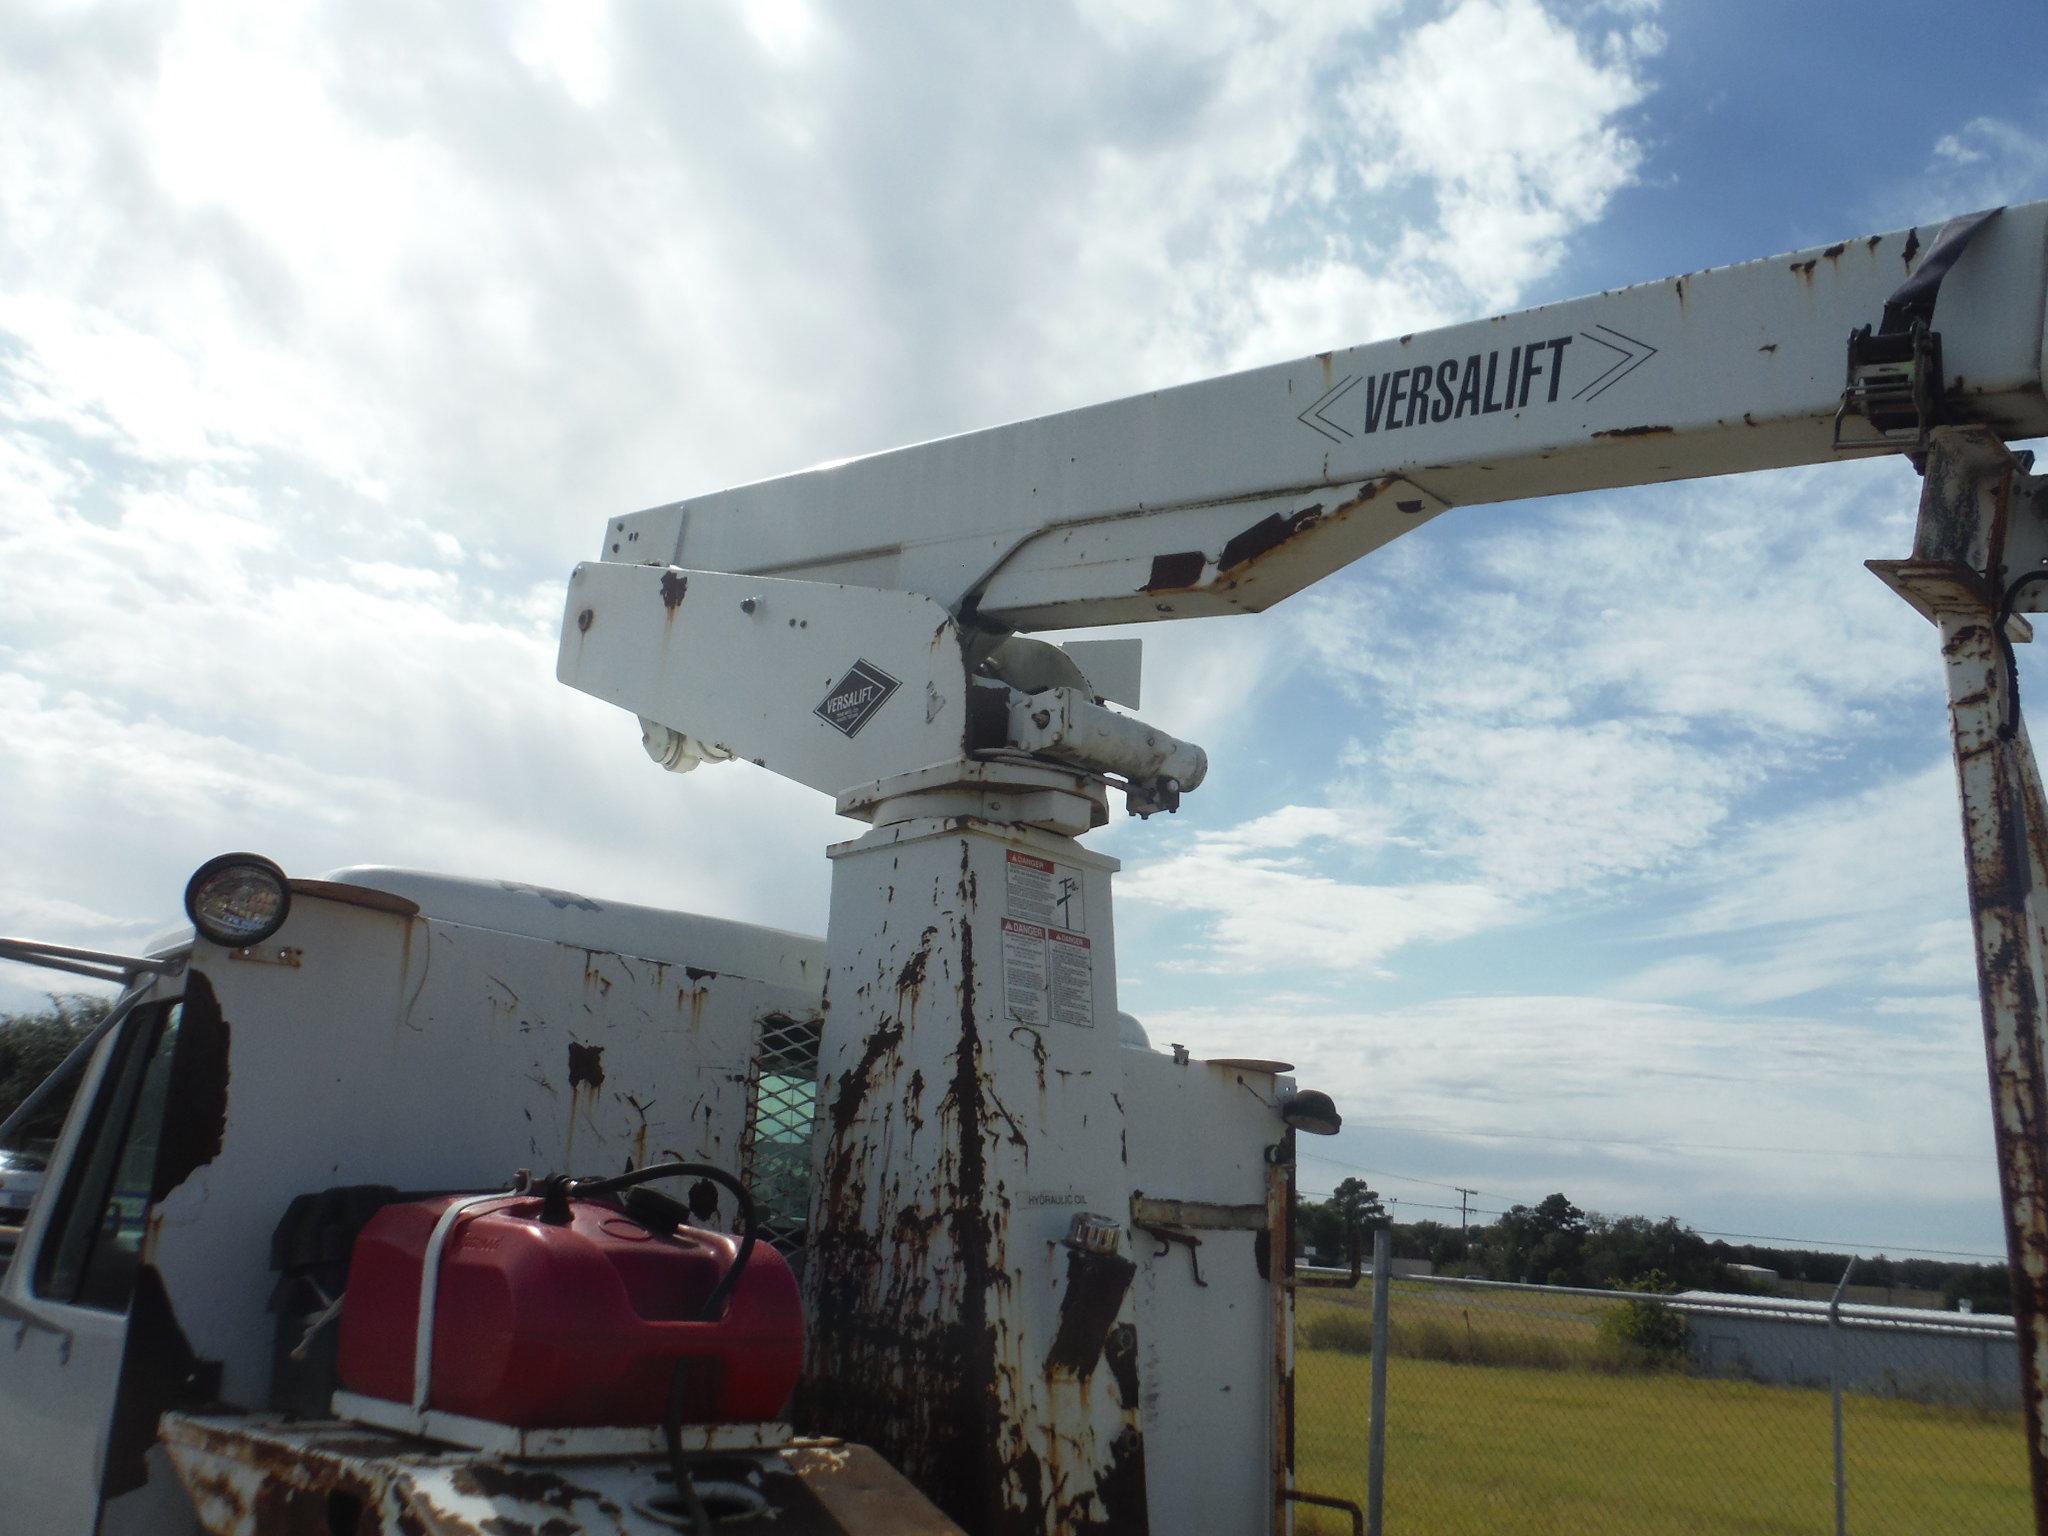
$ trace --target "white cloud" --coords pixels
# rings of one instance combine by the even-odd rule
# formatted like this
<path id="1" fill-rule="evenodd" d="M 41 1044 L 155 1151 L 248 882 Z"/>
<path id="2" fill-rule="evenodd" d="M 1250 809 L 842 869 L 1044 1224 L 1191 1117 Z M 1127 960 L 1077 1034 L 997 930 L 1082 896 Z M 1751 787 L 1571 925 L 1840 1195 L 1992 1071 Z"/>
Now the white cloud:
<path id="1" fill-rule="evenodd" d="M 1561 1186 L 1588 1207 L 1619 1212 L 1712 1209 L 1769 1196 L 1827 1205 L 1912 1200 L 1995 1206 L 1981 1050 L 1973 1014 L 1830 1024 L 1791 1014 L 1751 1015 L 1575 995 L 1452 997 L 1419 1005 L 1370 1010 L 1330 998 L 1158 1011 L 1144 1017 L 1153 1039 L 1185 1041 L 1196 1056 L 1256 1054 L 1293 1059 L 1299 1080 L 1333 1093 L 1348 1122 L 1337 1143 L 1303 1143 L 1302 1154 L 1403 1169 L 1395 1148 L 1427 1145 L 1439 1175 L 1528 1200 Z"/>
<path id="2" fill-rule="evenodd" d="M 1762 784 L 1784 785 L 1847 738 L 1898 729 L 1901 708 L 1934 739 L 1936 680 L 1927 625 L 1860 568 L 1863 558 L 1908 545 L 1914 490 L 1891 466 L 1834 466 L 1705 484 L 1641 489 L 1548 508 L 1453 513 L 1474 522 L 1454 541 L 1414 534 L 1384 560 L 1305 596 L 1294 610 L 1298 633 L 1328 671 L 1384 723 L 1353 744 L 1354 800 L 1392 808 L 1400 825 L 1428 825 L 1432 843 L 1471 862 L 1479 877 L 1510 891 L 1574 890 L 1663 869 L 1700 848 Z"/>
<path id="3" fill-rule="evenodd" d="M 871 448 L 1440 317 L 1551 268 L 1557 245 L 1511 247 L 1478 282 L 1449 247 L 1392 260 L 1414 204 L 1553 209 L 1560 237 L 1597 214 L 1601 193 L 1549 185 L 1612 149 L 1602 186 L 1629 174 L 1620 120 L 1644 91 L 1619 22 L 1568 23 L 1524 0 L 1462 0 L 1419 34 L 1389 4 L 944 13 L 847 25 L 802 0 L 664 11 L 540 1 L 488 10 L 373 17 L 261 5 L 85 14 L 19 7 L 0 19 L 0 568 L 15 574 L 0 623 L 0 800 L 10 815 L 7 891 L 95 910 L 162 909 L 193 861 L 228 844 L 266 847 L 298 868 L 362 857 L 434 862 L 816 924 L 832 819 L 816 799 L 739 768 L 669 783 L 642 762 L 629 721 L 559 688 L 548 675 L 561 575 L 610 511 Z M 1386 197 L 1367 194 L 1370 123 L 1338 86 L 1384 67 L 1440 69 L 1431 88 L 1477 103 L 1476 77 L 1514 61 L 1443 55 L 1443 33 L 1508 33 L 1575 83 L 1568 119 L 1540 154 L 1493 135 L 1482 174 L 1407 136 Z M 1154 692 L 1179 729 L 1226 728 L 1287 665 L 1265 628 L 1190 625 L 1159 639 Z M 1461 929 L 1490 903 L 1447 882 L 1433 907 L 1352 891 L 1353 915 L 1392 935 Z"/>
<path id="4" fill-rule="evenodd" d="M 2025 103 L 2014 103 L 2005 114 L 1976 116 L 1935 137 L 1925 165 L 1884 189 L 1874 200 L 1872 223 L 1888 227 L 2038 199 L 2048 194 L 2048 116 L 2037 99 L 2030 114 Z"/>
<path id="5" fill-rule="evenodd" d="M 1270 850 L 1292 850 L 1311 840 L 1326 840 L 1366 851 L 1377 850 L 1393 840 L 1390 833 L 1364 816 L 1324 806 L 1286 805 L 1230 829 L 1202 835 L 1200 841 L 1206 846 L 1225 853 L 1253 853 Z"/>
<path id="6" fill-rule="evenodd" d="M 67 932 L 112 932 L 131 931 L 147 923 L 151 919 L 110 915 L 65 900 L 18 892 L 0 895 L 0 933 L 11 935 L 33 934 L 61 929 Z"/>
<path id="7" fill-rule="evenodd" d="M 1972 167 L 2025 182 L 2037 182 L 2048 174 L 2048 141 L 2012 122 L 1987 115 L 1972 119 L 1959 130 L 1942 136 L 1934 146 L 1935 159 L 1953 167 Z"/>
<path id="8" fill-rule="evenodd" d="M 1660 42 L 1652 28 L 1609 34 L 1603 46 L 1589 44 L 1531 0 L 1462 0 L 1438 19 L 1407 34 L 1381 66 L 1348 85 L 1345 98 L 1359 125 L 1358 149 L 1368 180 L 1420 176 L 1434 189 L 1434 226 L 1406 231 L 1400 244 L 1404 262 L 1438 251 L 1460 286 L 1490 308 L 1510 304 L 1530 279 L 1556 268 L 1569 235 L 1600 215 L 1610 197 L 1633 178 L 1641 152 L 1616 119 L 1646 94 L 1637 66 Z"/>
<path id="9" fill-rule="evenodd" d="M 731 6 L 741 17 L 750 36 L 776 64 L 786 65 L 802 60 L 816 44 L 823 22 L 816 9 L 804 0 L 744 0 Z"/>
<path id="10" fill-rule="evenodd" d="M 1825 988 L 1844 988 L 1868 1007 L 1883 999 L 1906 1007 L 1913 994 L 1928 992 L 1945 1008 L 1974 974 L 1952 765 L 1939 759 L 1921 770 L 1889 778 L 1869 790 L 1756 820 L 1704 855 L 1681 886 L 1690 896 L 1681 921 L 1658 933 L 1663 957 L 1614 987 L 1621 995 L 1735 1005 L 1776 1003 Z"/>
<path id="11" fill-rule="evenodd" d="M 1355 755 L 1387 779 L 1410 786 L 1411 819 L 1436 823 L 1442 849 L 1459 856 L 1486 884 L 1514 892 L 1566 891 L 1658 870 L 1708 839 L 1728 813 L 1728 801 L 1753 778 L 1741 762 L 1687 743 L 1670 727 L 1623 720 L 1590 720 L 1567 725 L 1504 725 L 1460 731 L 1444 716 L 1393 730 L 1378 748 Z"/>
<path id="12" fill-rule="evenodd" d="M 1231 829 L 1196 833 L 1181 852 L 1150 856 L 1120 876 L 1119 900 L 1170 912 L 1198 914 L 1207 919 L 1200 941 L 1183 945 L 1173 968 L 1215 973 L 1283 973 L 1301 968 L 1330 973 L 1370 970 L 1403 946 L 1463 937 L 1511 917 L 1509 902 L 1482 884 L 1454 882 L 1380 882 L 1338 878 L 1316 864 L 1337 848 L 1368 854 L 1385 844 L 1385 835 L 1359 819 L 1324 807 L 1287 806 Z"/>
<path id="13" fill-rule="evenodd" d="M 536 77 L 557 83 L 577 107 L 587 111 L 600 107 L 613 89 L 616 71 L 616 38 L 613 13 L 609 0 L 529 0 L 512 20 L 512 52 Z M 767 17 L 771 11 L 785 15 L 799 6 L 762 4 L 745 7 L 748 18 Z"/>
<path id="14" fill-rule="evenodd" d="M 1352 706 L 1326 720 L 1353 733 L 1332 800 L 1217 833 L 1125 878 L 1140 902 L 1197 916 L 1178 928 L 1180 965 L 1236 972 L 1318 965 L 1338 973 L 1421 965 L 1420 949 L 1530 920 L 1602 913 L 1624 970 L 1597 988 L 1636 1000 L 1753 1008 L 1829 992 L 1836 1006 L 1968 986 L 1970 961 L 1934 636 L 1929 626 L 1861 568 L 1862 559 L 1908 547 L 1915 487 L 1897 466 L 1854 465 L 1644 490 L 1534 508 L 1458 513 L 1289 605 L 1286 652 L 1305 652 Z M 1251 710 L 1248 729 L 1281 735 L 1279 754 L 1320 749 L 1276 713 Z"/>
<path id="15" fill-rule="evenodd" d="M 1447 318 L 1551 270 L 1566 236 L 1612 191 L 1633 163 L 1617 121 L 1645 89 L 1605 32 L 1580 33 L 1527 0 L 1464 0 L 1420 32 L 1396 33 L 1396 7 L 1215 5 L 1204 18 L 1132 7 L 1078 18 L 1033 11 L 836 24 L 791 0 L 663 13 L 552 4 L 412 16 L 402 38 L 380 23 L 264 5 L 125 14 L 86 28 L 31 10 L 9 15 L 18 66 L 0 91 L 0 327 L 24 345 L 52 412 L 145 457 L 184 460 L 279 451 L 374 494 L 394 489 L 465 541 L 578 539 L 592 509 L 628 506 L 886 444 Z M 1520 138 L 1492 131 L 1478 159 L 1447 155 L 1434 134 L 1395 125 L 1401 199 L 1365 197 L 1356 168 L 1379 154 L 1384 123 L 1338 88 L 1382 69 L 1430 73 L 1428 97 L 1481 109 L 1493 74 L 1541 67 L 1569 86 Z M 1491 245 L 1484 282 L 1467 281 L 1458 240 L 1402 251 L 1408 196 L 1455 202 L 1462 220 L 1548 209 L 1544 245 Z M 1450 55 L 1464 37 L 1489 41 L 1471 58 Z"/>

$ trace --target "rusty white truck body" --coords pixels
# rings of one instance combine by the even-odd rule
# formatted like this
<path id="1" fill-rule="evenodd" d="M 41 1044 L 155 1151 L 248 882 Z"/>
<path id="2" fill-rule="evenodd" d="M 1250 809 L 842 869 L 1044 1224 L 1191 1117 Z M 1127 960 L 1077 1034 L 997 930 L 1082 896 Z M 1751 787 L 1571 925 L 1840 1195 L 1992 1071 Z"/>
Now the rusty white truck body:
<path id="1" fill-rule="evenodd" d="M 47 1179 L 0 1285 L 0 1532 L 32 1536 L 292 1529 L 284 1513 L 365 1508 L 397 1530 L 435 1510 L 451 1531 L 557 1517 L 587 1496 L 576 1528 L 595 1533 L 671 1530 L 632 1508 L 658 1485 L 657 1458 L 547 1461 L 541 1484 L 491 1473 L 506 1462 L 359 1427 L 269 1419 L 279 1341 L 272 1235 L 296 1195 L 361 1184 L 416 1190 L 500 1188 L 519 1169 L 604 1175 L 672 1156 L 728 1167 L 752 1184 L 767 1237 L 800 1265 L 807 1250 L 825 947 L 806 936 L 522 886 L 367 867 L 294 883 L 286 924 L 262 945 L 228 950 L 181 929 L 149 947 L 157 970 L 132 987 L 85 1068 Z M 1147 1313 L 1175 1312 L 1150 1347 L 1151 1416 L 1275 1379 L 1270 1286 L 1249 1230 L 1218 1234 L 1195 1266 L 1184 1248 L 1147 1265 Z M 1265 1218 L 1264 1138 L 1191 1136 L 1187 1105 L 1211 1099 L 1239 1123 L 1271 1117 L 1236 1084 L 1241 1070 L 1187 1062 L 1135 1045 L 1118 1049 L 1134 1114 L 1133 1156 L 1154 1188 L 1227 1196 Z M 810 1446 L 775 1453 L 813 1493 L 850 1485 L 889 1505 L 892 1530 L 952 1529 L 869 1451 Z M 1226 1456 L 1176 1469 L 1191 1513 L 1204 1498 L 1260 1502 L 1260 1491 L 1225 1487 Z M 1042 1213 L 1065 1229 L 1072 1198 L 1057 1184 Z M 1119 1356 L 1102 1370 L 1106 1396 L 1135 1368 Z"/>

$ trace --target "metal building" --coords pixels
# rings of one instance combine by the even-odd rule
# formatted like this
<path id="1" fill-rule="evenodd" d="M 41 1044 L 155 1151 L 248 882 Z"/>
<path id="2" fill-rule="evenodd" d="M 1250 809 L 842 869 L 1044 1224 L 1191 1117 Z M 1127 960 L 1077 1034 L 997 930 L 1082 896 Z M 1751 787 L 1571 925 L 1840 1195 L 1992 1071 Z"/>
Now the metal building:
<path id="1" fill-rule="evenodd" d="M 1831 1329 L 1827 1302 L 1687 1290 L 1673 1299 L 1672 1308 L 1687 1317 L 1689 1365 L 1698 1374 L 1740 1378 L 1774 1384 L 1827 1387 L 1832 1369 L 1839 1369 L 1844 1390 L 1938 1403 L 2018 1410 L 2021 1404 L 2018 1352 L 2013 1318 L 2003 1315 L 1954 1313 L 1907 1307 L 1843 1304 L 1837 1328 Z"/>

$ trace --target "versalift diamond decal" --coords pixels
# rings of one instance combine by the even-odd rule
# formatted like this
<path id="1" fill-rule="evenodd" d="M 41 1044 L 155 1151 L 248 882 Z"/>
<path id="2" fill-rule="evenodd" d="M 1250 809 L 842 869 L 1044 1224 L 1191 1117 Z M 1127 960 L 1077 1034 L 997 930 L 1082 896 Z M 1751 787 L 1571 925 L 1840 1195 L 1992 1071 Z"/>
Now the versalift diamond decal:
<path id="1" fill-rule="evenodd" d="M 812 712 L 848 738 L 854 737 L 900 686 L 897 680 L 866 660 L 858 660 Z"/>

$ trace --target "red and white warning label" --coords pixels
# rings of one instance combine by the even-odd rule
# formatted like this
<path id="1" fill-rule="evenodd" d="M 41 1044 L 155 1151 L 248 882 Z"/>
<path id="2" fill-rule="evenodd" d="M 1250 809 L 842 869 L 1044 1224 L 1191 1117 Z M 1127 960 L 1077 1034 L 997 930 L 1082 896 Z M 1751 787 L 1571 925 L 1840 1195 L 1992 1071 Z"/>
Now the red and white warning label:
<path id="1" fill-rule="evenodd" d="M 1080 871 L 1014 849 L 1006 851 L 1005 909 L 1010 918 L 1077 933 L 1087 928 Z"/>
<path id="2" fill-rule="evenodd" d="M 1091 942 L 1085 935 L 1053 929 L 1048 935 L 1050 1014 L 1053 1023 L 1092 1027 L 1094 1022 L 1094 986 Z"/>
<path id="3" fill-rule="evenodd" d="M 1044 1026 L 1047 985 L 1047 929 L 1034 924 L 1008 918 L 1002 921 L 1005 1008 L 1008 1021 L 1036 1027 Z"/>

